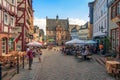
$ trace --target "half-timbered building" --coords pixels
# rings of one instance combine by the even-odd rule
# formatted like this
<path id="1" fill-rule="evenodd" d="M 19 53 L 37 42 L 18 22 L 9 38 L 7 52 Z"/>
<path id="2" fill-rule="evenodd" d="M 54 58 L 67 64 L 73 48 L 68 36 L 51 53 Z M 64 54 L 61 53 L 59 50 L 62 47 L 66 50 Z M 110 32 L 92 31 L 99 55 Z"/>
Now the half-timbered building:
<path id="1" fill-rule="evenodd" d="M 3 55 L 9 53 L 12 49 L 13 51 L 13 41 L 12 34 L 12 30 L 15 26 L 17 11 L 17 0 L 0 0 L 0 55 Z"/>
<path id="2" fill-rule="evenodd" d="M 32 8 L 32 0 L 17 0 L 17 9 L 18 13 L 17 11 L 18 15 L 17 13 L 16 24 L 16 30 L 18 34 L 14 36 L 15 39 L 14 40 L 15 46 L 14 44 L 15 49 L 19 49 L 23 51 L 25 50 L 25 47 L 28 42 L 30 42 L 30 41 L 32 37 L 30 37 L 34 35 L 32 35 L 34 31 L 33 20 L 33 12 L 34 12 Z"/>

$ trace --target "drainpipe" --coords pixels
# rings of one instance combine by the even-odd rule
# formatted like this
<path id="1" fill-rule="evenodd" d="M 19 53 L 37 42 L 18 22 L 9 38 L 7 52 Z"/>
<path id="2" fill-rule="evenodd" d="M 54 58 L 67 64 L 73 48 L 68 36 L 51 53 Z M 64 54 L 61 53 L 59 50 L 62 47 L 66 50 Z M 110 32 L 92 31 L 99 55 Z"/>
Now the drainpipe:
<path id="1" fill-rule="evenodd" d="M 108 0 L 107 1 L 107 32 L 106 36 L 109 36 L 109 7 Z"/>

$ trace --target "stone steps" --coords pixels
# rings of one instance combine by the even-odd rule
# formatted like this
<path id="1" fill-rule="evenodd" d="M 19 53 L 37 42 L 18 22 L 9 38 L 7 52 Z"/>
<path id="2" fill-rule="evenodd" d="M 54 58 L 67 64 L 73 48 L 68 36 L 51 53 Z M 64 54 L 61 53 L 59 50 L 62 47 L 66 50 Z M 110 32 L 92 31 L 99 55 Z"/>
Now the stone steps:
<path id="1" fill-rule="evenodd" d="M 94 60 L 98 62 L 100 65 L 105 66 L 106 62 L 105 63 L 105 58 L 99 55 L 95 55 L 94 58 Z"/>
<path id="2" fill-rule="evenodd" d="M 3 80 L 10 80 L 16 73 L 16 69 L 11 69 L 11 70 L 6 72 L 2 79 Z"/>

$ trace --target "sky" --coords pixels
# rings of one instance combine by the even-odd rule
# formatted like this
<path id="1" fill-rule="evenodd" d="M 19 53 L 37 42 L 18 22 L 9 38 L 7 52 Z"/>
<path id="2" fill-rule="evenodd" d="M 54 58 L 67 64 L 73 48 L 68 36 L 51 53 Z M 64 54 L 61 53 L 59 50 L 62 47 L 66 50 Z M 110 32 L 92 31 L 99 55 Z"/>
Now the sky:
<path id="1" fill-rule="evenodd" d="M 86 23 L 88 20 L 89 22 L 89 11 L 88 2 L 94 1 L 92 0 L 33 0 L 34 17 L 34 25 L 36 25 L 40 27 L 40 29 L 44 29 L 45 31 L 46 23 L 46 15 L 48 18 L 52 18 L 55 19 L 56 17 L 56 15 L 58 15 L 60 19 L 65 19 L 69 18 L 69 23 L 72 24 L 82 25 Z"/>

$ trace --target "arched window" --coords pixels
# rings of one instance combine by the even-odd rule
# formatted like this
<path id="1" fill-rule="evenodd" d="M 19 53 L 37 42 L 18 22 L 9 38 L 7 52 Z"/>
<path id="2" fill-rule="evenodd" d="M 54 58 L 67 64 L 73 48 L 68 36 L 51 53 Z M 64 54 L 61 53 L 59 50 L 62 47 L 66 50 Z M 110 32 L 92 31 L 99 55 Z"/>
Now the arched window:
<path id="1" fill-rule="evenodd" d="M 6 52 L 6 38 L 3 38 L 2 41 L 2 53 L 5 54 Z"/>

